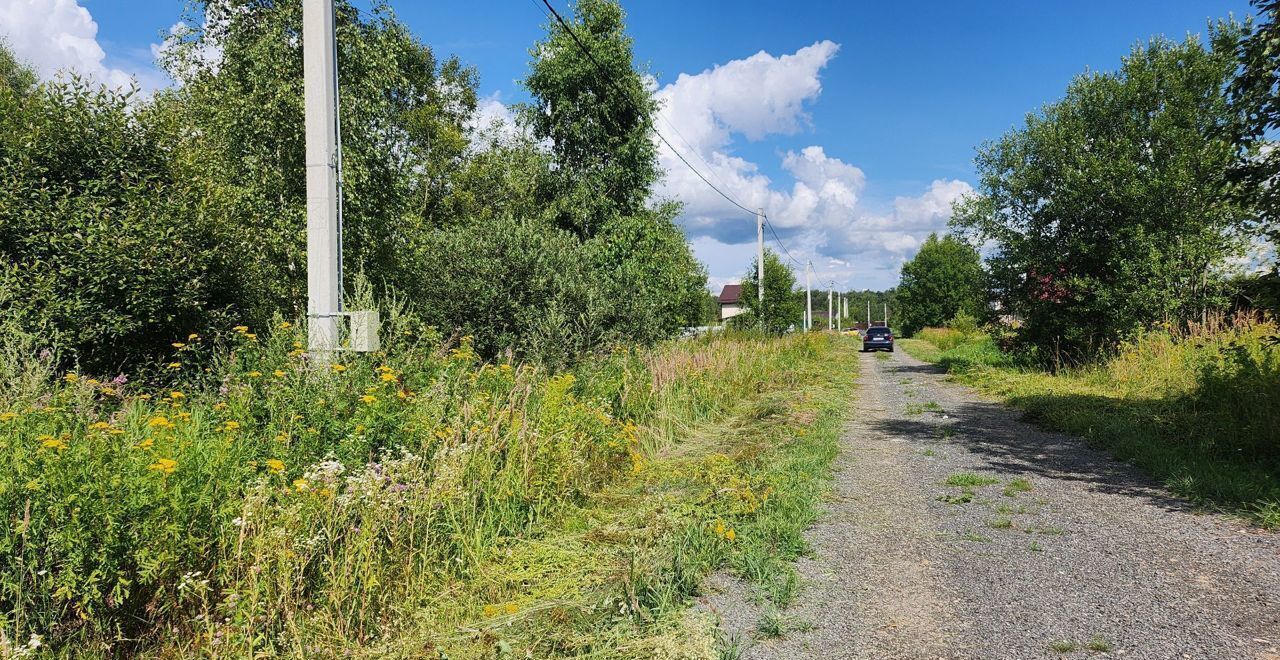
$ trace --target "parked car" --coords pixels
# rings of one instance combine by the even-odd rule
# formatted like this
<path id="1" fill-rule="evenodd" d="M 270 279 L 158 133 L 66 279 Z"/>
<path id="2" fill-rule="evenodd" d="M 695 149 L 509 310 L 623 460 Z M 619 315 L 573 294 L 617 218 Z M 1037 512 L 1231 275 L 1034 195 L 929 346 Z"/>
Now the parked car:
<path id="1" fill-rule="evenodd" d="M 863 338 L 863 352 L 881 350 L 894 351 L 893 334 L 891 329 L 886 327 L 872 327 L 864 331 Z"/>

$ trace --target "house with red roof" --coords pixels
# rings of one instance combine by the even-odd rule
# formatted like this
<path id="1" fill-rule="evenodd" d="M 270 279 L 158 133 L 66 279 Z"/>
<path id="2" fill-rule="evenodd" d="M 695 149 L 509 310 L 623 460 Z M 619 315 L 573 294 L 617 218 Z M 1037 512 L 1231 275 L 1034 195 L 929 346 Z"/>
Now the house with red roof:
<path id="1" fill-rule="evenodd" d="M 719 307 L 719 317 L 722 322 L 727 320 L 743 312 L 744 308 L 742 297 L 742 284 L 729 284 L 724 286 L 718 299 Z"/>

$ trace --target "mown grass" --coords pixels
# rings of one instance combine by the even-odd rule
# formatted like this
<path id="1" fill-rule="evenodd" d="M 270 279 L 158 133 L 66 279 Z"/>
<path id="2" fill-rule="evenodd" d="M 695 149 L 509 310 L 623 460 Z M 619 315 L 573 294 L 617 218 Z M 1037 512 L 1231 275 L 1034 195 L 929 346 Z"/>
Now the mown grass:
<path id="1" fill-rule="evenodd" d="M 384 352 L 321 364 L 306 354 L 297 325 L 280 321 L 267 333 L 232 328 L 222 338 L 177 338 L 172 359 L 147 383 L 53 371 L 32 338 L 9 332 L 0 348 L 0 646 L 12 654 L 34 646 L 50 657 L 299 655 L 402 657 L 653 655 L 668 647 L 690 657 L 716 653 L 714 626 L 684 611 L 704 574 L 725 565 L 755 583 L 763 597 L 783 608 L 798 588 L 790 561 L 804 550 L 801 533 L 815 515 L 856 361 L 840 339 L 814 335 L 775 340 L 743 336 L 718 337 L 602 356 L 566 374 L 548 374 L 527 365 L 481 363 L 464 340 L 447 343 L 408 314 L 392 313 Z"/>
<path id="2" fill-rule="evenodd" d="M 1111 360 L 1095 367 L 1053 374 L 1019 366 L 987 337 L 981 337 L 945 350 L 919 339 L 901 341 L 903 349 L 918 358 L 945 366 L 955 377 L 1024 410 L 1030 419 L 1047 427 L 1085 437 L 1119 459 L 1131 462 L 1161 481 L 1174 493 L 1206 507 L 1242 515 L 1259 525 L 1280 528 L 1280 348 L 1276 346 L 1277 324 L 1241 317 L 1229 322 L 1150 332 L 1122 348 Z"/>

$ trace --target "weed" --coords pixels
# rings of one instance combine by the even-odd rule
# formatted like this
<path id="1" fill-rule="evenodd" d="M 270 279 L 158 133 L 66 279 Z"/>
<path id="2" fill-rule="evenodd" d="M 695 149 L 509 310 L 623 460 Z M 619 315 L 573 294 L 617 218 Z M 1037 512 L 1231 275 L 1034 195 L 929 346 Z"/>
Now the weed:
<path id="1" fill-rule="evenodd" d="M 944 484 L 950 486 L 968 488 L 975 488 L 982 487 L 998 483 L 998 479 L 969 472 L 957 472 L 949 475 Z"/>
<path id="2" fill-rule="evenodd" d="M 1033 552 L 1042 552 L 1044 548 L 1037 543 L 1037 542 L 1033 541 L 1029 543 L 1028 549 Z"/>
<path id="3" fill-rule="evenodd" d="M 961 537 L 963 540 L 975 542 L 987 543 L 991 541 L 990 538 L 972 531 L 966 531 Z"/>
<path id="4" fill-rule="evenodd" d="M 940 437 L 945 440 L 950 438 L 954 435 L 955 431 L 951 426 L 942 426 L 939 430 Z"/>
<path id="5" fill-rule="evenodd" d="M 886 361 L 890 360 L 892 356 L 890 354 L 883 352 L 876 352 L 876 359 L 880 361 Z"/>
<path id="6" fill-rule="evenodd" d="M 773 608 L 769 608 L 762 616 L 756 627 L 757 634 L 760 638 L 767 639 L 779 638 L 786 634 L 787 630 L 787 623 L 784 616 L 777 610 Z"/>
<path id="7" fill-rule="evenodd" d="M 1064 535 L 1064 530 L 1058 527 L 1050 526 L 1043 526 L 1035 529 L 1036 532 L 1043 535 Z"/>
<path id="8" fill-rule="evenodd" d="M 1087 642 L 1085 646 L 1088 650 L 1096 652 L 1108 652 L 1112 650 L 1113 646 L 1111 642 L 1099 635 L 1093 635 Z"/>
<path id="9" fill-rule="evenodd" d="M 923 456 L 930 457 L 934 457 L 938 454 L 931 448 L 927 448 L 921 451 Z"/>
<path id="10" fill-rule="evenodd" d="M 945 494 L 937 497 L 937 500 L 945 503 L 954 505 L 967 504 L 973 501 L 974 493 L 970 491 L 966 491 L 958 495 Z"/>
<path id="11" fill-rule="evenodd" d="M 1029 480 L 1022 478 L 1015 478 L 1008 483 L 1004 489 L 1003 494 L 1007 497 L 1015 497 L 1018 492 L 1028 492 L 1032 490 L 1032 486 Z"/>
<path id="12" fill-rule="evenodd" d="M 1007 517 L 998 517 L 987 522 L 987 526 L 994 529 L 1008 529 L 1013 527 L 1013 521 Z"/>
<path id="13" fill-rule="evenodd" d="M 1069 653 L 1077 650 L 1079 646 L 1076 642 L 1069 640 L 1059 640 L 1052 642 L 1049 646 L 1049 650 L 1058 653 Z"/>

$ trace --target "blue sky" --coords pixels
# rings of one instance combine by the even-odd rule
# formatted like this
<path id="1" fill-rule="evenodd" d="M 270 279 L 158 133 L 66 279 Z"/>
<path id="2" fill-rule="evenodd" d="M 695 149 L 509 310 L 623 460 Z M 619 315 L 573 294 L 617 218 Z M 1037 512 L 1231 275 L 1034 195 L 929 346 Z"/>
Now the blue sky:
<path id="1" fill-rule="evenodd" d="M 974 185 L 973 148 L 1016 125 L 1026 113 L 1060 97 L 1071 77 L 1087 69 L 1113 70 L 1133 44 L 1159 34 L 1181 39 L 1189 32 L 1203 34 L 1208 18 L 1250 13 L 1245 0 L 1152 0 L 1045 2 L 685 2 L 649 0 L 625 2 L 637 58 L 656 78 L 657 94 L 666 104 L 660 127 L 686 156 L 749 207 L 763 206 L 794 256 L 813 262 L 819 277 L 853 289 L 894 285 L 899 267 L 931 229 L 945 226 L 950 201 Z M 167 83 L 151 66 L 153 47 L 181 16 L 183 0 L 0 0 L 0 33 L 47 75 L 57 67 L 75 68 L 110 81 L 132 74 L 148 87 Z M 501 117 L 505 104 L 524 99 L 519 83 L 546 19 L 534 0 L 435 2 L 391 0 L 391 6 L 410 29 L 441 54 L 455 54 L 479 70 L 487 114 Z M 754 221 L 713 195 L 664 150 L 669 176 L 660 193 L 687 202 L 682 223 L 716 286 L 740 276 L 754 253 Z M 567 0 L 552 2 L 567 13 Z"/>

